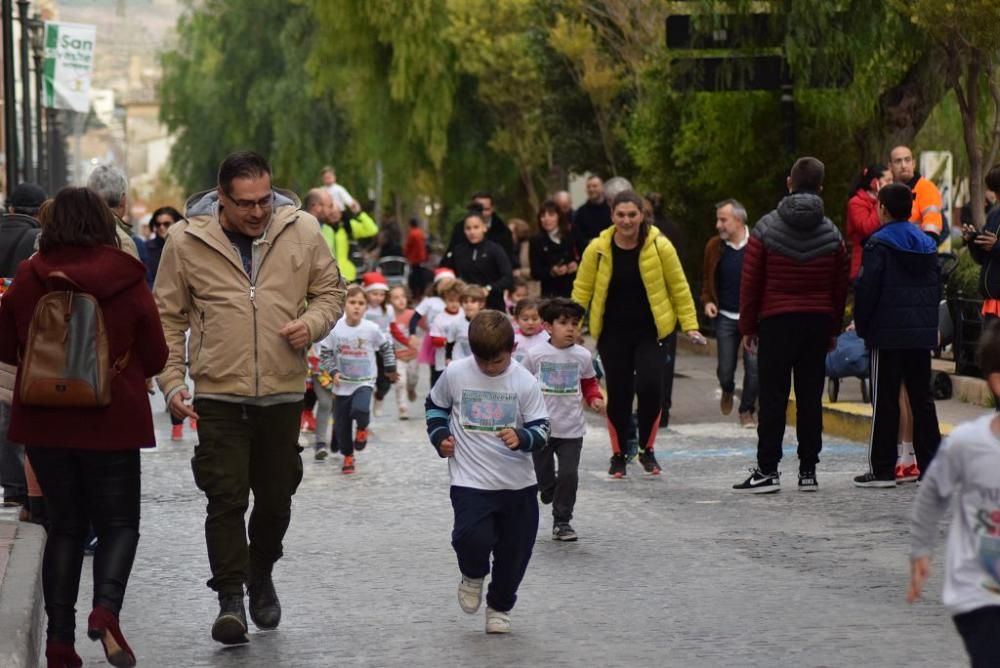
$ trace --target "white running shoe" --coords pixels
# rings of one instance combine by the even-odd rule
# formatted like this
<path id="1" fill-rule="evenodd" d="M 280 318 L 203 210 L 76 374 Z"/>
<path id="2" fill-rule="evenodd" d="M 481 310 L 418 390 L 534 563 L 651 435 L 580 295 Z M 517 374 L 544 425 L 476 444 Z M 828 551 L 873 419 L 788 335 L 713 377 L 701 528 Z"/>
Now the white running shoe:
<path id="1" fill-rule="evenodd" d="M 399 408 L 399 420 L 409 420 L 409 406 L 405 403 L 400 403 Z"/>
<path id="2" fill-rule="evenodd" d="M 505 634 L 511 632 L 511 620 L 509 612 L 502 612 L 486 607 L 486 623 L 485 630 L 487 634 Z"/>
<path id="3" fill-rule="evenodd" d="M 484 578 L 475 579 L 467 577 L 463 575 L 458 588 L 458 601 L 462 610 L 469 614 L 473 614 L 477 612 L 481 605 Z"/>
<path id="4" fill-rule="evenodd" d="M 382 405 L 384 401 L 375 399 L 372 413 L 374 417 L 382 417 L 383 413 Z"/>

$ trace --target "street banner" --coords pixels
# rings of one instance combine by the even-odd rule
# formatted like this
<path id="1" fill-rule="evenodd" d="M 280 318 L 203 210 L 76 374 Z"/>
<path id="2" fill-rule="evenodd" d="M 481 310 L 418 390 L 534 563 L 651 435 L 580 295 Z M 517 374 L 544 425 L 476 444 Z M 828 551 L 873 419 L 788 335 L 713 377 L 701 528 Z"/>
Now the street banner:
<path id="1" fill-rule="evenodd" d="M 90 107 L 89 93 L 95 53 L 96 33 L 96 26 L 92 25 L 60 22 L 45 22 L 44 102 L 45 107 L 75 111 L 81 113 L 87 113 Z"/>

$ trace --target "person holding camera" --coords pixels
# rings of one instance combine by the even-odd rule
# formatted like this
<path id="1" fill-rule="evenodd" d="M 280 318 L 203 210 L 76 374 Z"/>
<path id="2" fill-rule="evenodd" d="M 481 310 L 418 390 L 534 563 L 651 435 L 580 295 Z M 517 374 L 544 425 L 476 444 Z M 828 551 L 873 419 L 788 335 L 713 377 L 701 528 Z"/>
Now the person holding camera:
<path id="1" fill-rule="evenodd" d="M 982 230 L 978 230 L 974 225 L 962 225 L 962 237 L 972 257 L 982 268 L 979 279 L 979 289 L 984 299 L 982 310 L 983 320 L 1000 319 L 1000 247 L 997 242 L 1000 225 L 1000 208 L 994 204 L 987 216 L 986 222 Z M 984 181 L 989 195 L 993 193 L 993 200 L 1000 191 L 1000 165 L 995 165 L 987 174 Z"/>

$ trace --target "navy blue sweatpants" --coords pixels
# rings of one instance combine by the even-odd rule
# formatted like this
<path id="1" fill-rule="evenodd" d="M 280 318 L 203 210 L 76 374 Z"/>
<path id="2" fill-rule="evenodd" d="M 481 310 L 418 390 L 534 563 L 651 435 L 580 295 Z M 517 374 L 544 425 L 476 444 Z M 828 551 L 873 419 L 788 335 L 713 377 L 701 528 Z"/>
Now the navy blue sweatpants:
<path id="1" fill-rule="evenodd" d="M 491 552 L 493 556 L 492 574 L 486 597 L 487 605 L 494 610 L 506 612 L 514 608 L 518 589 L 530 559 L 537 532 L 539 517 L 537 498 L 537 484 L 520 490 L 484 490 L 455 486 L 451 487 L 450 494 L 455 516 L 451 542 L 457 554 L 460 571 L 468 578 L 482 578 L 491 573 L 490 562 Z"/>

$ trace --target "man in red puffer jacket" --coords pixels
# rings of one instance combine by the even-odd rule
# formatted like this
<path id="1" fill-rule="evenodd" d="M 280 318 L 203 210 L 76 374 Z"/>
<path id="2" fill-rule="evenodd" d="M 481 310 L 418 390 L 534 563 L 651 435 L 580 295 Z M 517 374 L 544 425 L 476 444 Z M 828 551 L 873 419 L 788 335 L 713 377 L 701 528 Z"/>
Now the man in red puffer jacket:
<path id="1" fill-rule="evenodd" d="M 825 215 L 821 193 L 825 168 L 817 158 L 803 157 L 796 161 L 786 182 L 790 194 L 756 224 L 746 250 L 741 281 L 739 326 L 747 349 L 758 349 L 759 385 L 758 463 L 748 478 L 733 488 L 739 492 L 764 493 L 780 491 L 778 464 L 781 458 L 787 406 L 793 372 L 796 398 L 800 492 L 817 490 L 816 469 L 822 444 L 822 422 L 821 403 L 825 374 L 825 355 L 834 347 L 840 330 L 847 296 L 849 260 L 840 232 Z"/>

